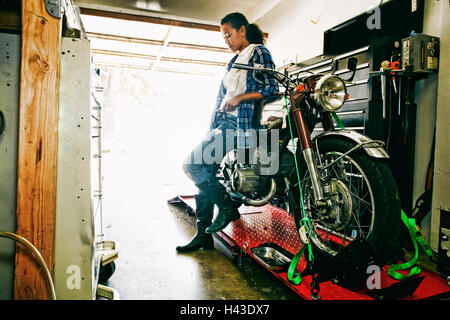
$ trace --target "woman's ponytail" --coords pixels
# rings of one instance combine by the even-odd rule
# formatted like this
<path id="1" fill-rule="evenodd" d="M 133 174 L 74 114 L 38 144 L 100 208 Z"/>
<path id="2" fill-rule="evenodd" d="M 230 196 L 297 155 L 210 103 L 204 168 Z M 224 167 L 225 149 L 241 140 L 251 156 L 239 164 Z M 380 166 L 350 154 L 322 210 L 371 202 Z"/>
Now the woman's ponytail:
<path id="1" fill-rule="evenodd" d="M 246 37 L 250 44 L 264 44 L 265 39 L 264 38 L 263 33 L 260 29 L 256 24 L 248 24 L 246 27 Z"/>

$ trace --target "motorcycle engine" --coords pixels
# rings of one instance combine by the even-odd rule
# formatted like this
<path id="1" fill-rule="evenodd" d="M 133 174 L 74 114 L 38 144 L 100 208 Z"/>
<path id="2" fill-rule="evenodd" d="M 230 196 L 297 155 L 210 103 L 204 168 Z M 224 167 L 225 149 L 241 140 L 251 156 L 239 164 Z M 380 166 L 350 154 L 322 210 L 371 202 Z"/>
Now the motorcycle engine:
<path id="1" fill-rule="evenodd" d="M 245 168 L 240 168 L 235 170 L 231 178 L 231 182 L 233 190 L 242 194 L 249 195 L 255 192 L 259 191 L 262 182 L 263 177 L 259 176 L 255 173 L 254 169 L 250 167 Z"/>
<path id="2" fill-rule="evenodd" d="M 268 182 L 270 182 L 271 175 L 276 174 L 276 172 L 272 172 L 272 162 L 270 158 L 270 150 L 268 157 L 267 150 L 263 150 L 267 154 L 263 158 L 261 154 L 262 150 L 259 147 L 252 150 L 247 148 L 249 162 L 242 164 L 235 164 L 234 169 L 230 177 L 232 190 L 247 196 L 253 196 L 261 194 L 267 194 L 268 190 Z M 274 169 L 278 169 L 278 167 Z"/>

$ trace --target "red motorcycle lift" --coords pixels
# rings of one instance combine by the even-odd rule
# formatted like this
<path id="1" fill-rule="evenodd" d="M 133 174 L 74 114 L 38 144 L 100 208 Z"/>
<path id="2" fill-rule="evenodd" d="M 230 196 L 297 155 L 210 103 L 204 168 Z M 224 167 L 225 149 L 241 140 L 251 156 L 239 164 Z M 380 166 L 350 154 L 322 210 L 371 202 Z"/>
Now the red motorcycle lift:
<path id="1" fill-rule="evenodd" d="M 285 211 L 270 204 L 262 207 L 247 207 L 242 205 L 239 209 L 241 218 L 235 222 L 230 223 L 225 229 L 217 234 L 230 248 L 234 253 L 247 255 L 260 264 L 302 298 L 311 301 L 311 292 L 312 276 L 306 272 L 301 275 L 303 280 L 299 285 L 295 285 L 288 280 L 287 273 L 287 267 L 290 261 L 303 245 L 298 236 L 293 218 Z M 411 300 L 434 299 L 450 295 L 450 289 L 446 281 L 438 274 L 422 268 L 420 276 L 401 281 L 395 280 L 387 274 L 388 266 L 384 266 L 380 273 L 380 289 L 372 290 L 350 286 L 343 287 L 329 280 L 324 282 L 320 281 L 320 290 L 319 295 L 321 300 L 365 300 L 392 299 Z M 168 201 L 171 204 L 180 204 L 186 207 L 188 213 L 195 213 L 195 202 L 193 196 L 178 196 Z M 275 259 L 279 264 L 268 264 L 258 251 L 265 251 L 273 249 L 277 255 Z M 303 256 L 297 266 L 296 272 L 300 273 L 306 269 L 307 265 Z M 363 251 L 363 244 L 355 244 L 355 250 Z M 326 275 L 322 278 L 327 279 Z"/>

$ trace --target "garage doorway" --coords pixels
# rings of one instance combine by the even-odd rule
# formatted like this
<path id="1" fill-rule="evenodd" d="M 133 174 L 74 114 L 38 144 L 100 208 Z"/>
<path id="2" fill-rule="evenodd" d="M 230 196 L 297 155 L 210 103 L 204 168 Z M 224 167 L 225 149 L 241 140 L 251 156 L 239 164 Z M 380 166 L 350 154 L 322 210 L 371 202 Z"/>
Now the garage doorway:
<path id="1" fill-rule="evenodd" d="M 274 299 L 293 298 L 292 294 L 262 270 L 252 265 L 244 264 L 244 271 L 233 266 L 233 262 L 216 240 L 216 250 L 199 252 L 188 255 L 177 254 L 174 247 L 188 242 L 195 232 L 195 219 L 184 212 L 168 205 L 166 201 L 177 195 L 197 193 L 197 189 L 185 175 L 182 169 L 183 160 L 192 149 L 205 136 L 226 65 L 233 55 L 227 48 L 220 32 L 92 16 L 82 15 L 83 23 L 91 44 L 95 68 L 99 68 L 104 89 L 102 151 L 103 201 L 103 227 L 106 237 L 117 242 L 119 246 L 119 257 L 116 261 L 116 272 L 106 284 L 119 291 L 121 299 Z"/>
<path id="2" fill-rule="evenodd" d="M 172 183 L 190 184 L 181 172 L 181 164 L 185 156 L 205 134 L 215 101 L 217 91 L 227 63 L 233 55 L 225 45 L 220 33 L 212 31 L 94 16 L 82 15 L 83 23 L 91 43 L 95 68 L 99 68 L 104 88 L 103 139 L 102 143 L 104 151 L 114 154 L 134 154 L 136 162 L 134 168 L 140 168 L 142 174 L 148 173 L 154 182 L 163 180 L 165 185 Z"/>

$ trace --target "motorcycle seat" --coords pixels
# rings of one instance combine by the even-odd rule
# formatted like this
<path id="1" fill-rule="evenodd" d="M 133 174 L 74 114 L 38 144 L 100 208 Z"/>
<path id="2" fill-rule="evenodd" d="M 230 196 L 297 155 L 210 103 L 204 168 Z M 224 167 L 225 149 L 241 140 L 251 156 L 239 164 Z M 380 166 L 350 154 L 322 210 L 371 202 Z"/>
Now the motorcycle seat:
<path id="1" fill-rule="evenodd" d="M 261 122 L 264 109 L 265 106 L 271 103 L 278 101 L 282 99 L 282 95 L 278 95 L 274 96 L 271 96 L 267 98 L 260 100 L 255 103 L 254 113 L 253 118 L 253 123 L 252 121 L 253 126 L 256 130 L 261 129 L 270 129 L 281 128 L 283 122 L 281 120 L 281 124 L 277 121 L 273 121 L 274 122 L 271 126 L 271 121 L 269 121 Z"/>

